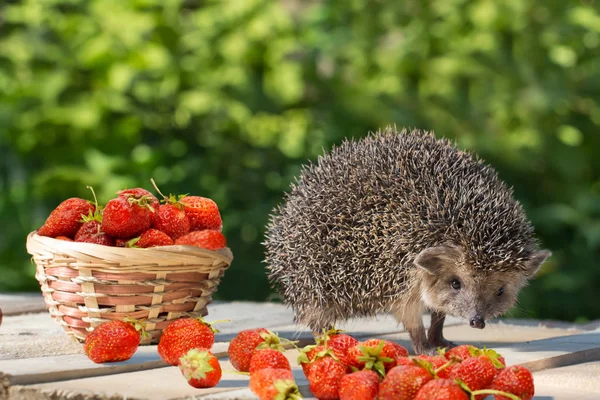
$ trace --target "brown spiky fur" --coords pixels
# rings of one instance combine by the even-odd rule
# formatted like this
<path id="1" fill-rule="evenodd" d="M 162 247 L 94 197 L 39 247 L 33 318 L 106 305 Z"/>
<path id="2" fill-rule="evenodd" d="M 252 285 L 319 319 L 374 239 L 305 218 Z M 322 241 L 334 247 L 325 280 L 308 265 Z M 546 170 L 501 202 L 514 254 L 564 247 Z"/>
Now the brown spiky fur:
<path id="1" fill-rule="evenodd" d="M 446 314 L 484 319 L 500 315 L 513 305 L 519 290 L 535 272 L 550 252 L 538 251 L 532 228 L 519 203 L 494 170 L 469 153 L 458 150 L 448 139 L 437 140 L 432 133 L 418 131 L 406 132 L 389 128 L 358 141 L 346 141 L 304 168 L 282 205 L 275 209 L 268 226 L 265 240 L 267 268 L 270 280 L 295 311 L 297 321 L 317 331 L 349 318 L 374 315 L 380 312 L 392 312 L 410 331 L 416 352 L 431 352 L 432 347 L 451 344 L 444 340 L 441 331 Z M 420 315 L 426 308 L 433 312 L 433 326 L 426 338 Z M 459 279 L 462 286 L 459 290 L 452 289 L 449 282 Z"/>

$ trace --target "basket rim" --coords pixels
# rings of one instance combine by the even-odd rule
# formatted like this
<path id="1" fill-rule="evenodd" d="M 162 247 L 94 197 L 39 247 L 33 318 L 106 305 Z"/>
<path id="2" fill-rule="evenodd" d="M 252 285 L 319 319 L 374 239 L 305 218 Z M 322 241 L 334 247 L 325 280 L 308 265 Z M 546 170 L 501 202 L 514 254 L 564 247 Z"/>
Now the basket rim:
<path id="1" fill-rule="evenodd" d="M 28 233 L 26 243 L 28 252 L 33 255 L 30 246 L 34 241 L 48 248 L 59 252 L 64 251 L 65 253 L 81 251 L 92 253 L 110 253 L 120 257 L 124 257 L 134 259 L 138 256 L 142 255 L 147 256 L 154 255 L 160 258 L 164 258 L 170 254 L 176 254 L 181 256 L 202 257 L 207 257 L 216 259 L 230 265 L 233 260 L 233 255 L 231 249 L 227 247 L 217 250 L 211 250 L 189 245 L 178 245 L 160 246 L 148 248 L 133 248 L 106 246 L 98 244 L 81 242 L 73 242 L 61 240 L 50 237 L 37 235 L 37 230 Z"/>

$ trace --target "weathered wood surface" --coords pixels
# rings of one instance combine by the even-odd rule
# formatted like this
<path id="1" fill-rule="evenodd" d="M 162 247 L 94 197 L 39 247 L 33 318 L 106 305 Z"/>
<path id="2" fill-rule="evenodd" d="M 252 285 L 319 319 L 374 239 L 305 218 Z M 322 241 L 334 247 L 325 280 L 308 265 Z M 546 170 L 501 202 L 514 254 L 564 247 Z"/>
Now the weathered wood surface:
<path id="1" fill-rule="evenodd" d="M 168 366 L 159 358 L 155 346 L 142 346 L 130 361 L 103 365 L 94 364 L 82 353 L 81 345 L 72 341 L 46 313 L 24 314 L 17 311 L 5 318 L 0 330 L 0 399 L 129 399 L 151 400 L 190 399 L 256 399 L 247 388 L 248 377 L 234 373 L 226 357 L 228 341 L 241 330 L 262 326 L 270 329 L 289 339 L 307 342 L 313 339 L 309 331 L 293 324 L 291 311 L 279 304 L 235 302 L 210 304 L 208 320 L 231 319 L 229 323 L 220 324 L 214 349 L 221 362 L 224 373 L 222 381 L 216 388 L 199 390 L 188 386 L 177 368 Z M 582 326 L 555 324 L 551 327 L 528 321 L 490 323 L 484 331 L 471 329 L 459 320 L 451 319 L 445 331 L 446 338 L 457 342 L 492 347 L 502 353 L 509 364 L 521 363 L 536 371 L 536 399 L 600 398 L 600 362 L 593 362 L 600 359 L 600 330 L 591 330 L 595 325 Z M 358 338 L 377 337 L 393 340 L 410 348 L 409 336 L 390 316 L 382 316 L 376 320 L 361 320 L 351 321 L 341 327 Z M 308 385 L 299 367 L 294 367 L 294 373 L 303 393 L 309 398 Z M 286 354 L 295 366 L 296 350 L 287 350 Z M 0 295 L 0 306 L 5 310 L 6 296 Z"/>

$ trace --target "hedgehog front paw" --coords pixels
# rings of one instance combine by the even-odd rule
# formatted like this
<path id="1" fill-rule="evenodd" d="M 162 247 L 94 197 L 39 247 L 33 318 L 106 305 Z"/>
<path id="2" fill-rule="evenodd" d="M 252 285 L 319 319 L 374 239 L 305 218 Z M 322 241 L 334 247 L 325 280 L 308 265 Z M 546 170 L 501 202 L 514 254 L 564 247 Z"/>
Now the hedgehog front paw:
<path id="1" fill-rule="evenodd" d="M 415 354 L 420 355 L 436 355 L 438 354 L 437 350 L 437 346 L 432 345 L 428 342 L 416 342 L 418 343 L 413 343 L 413 346 Z"/>

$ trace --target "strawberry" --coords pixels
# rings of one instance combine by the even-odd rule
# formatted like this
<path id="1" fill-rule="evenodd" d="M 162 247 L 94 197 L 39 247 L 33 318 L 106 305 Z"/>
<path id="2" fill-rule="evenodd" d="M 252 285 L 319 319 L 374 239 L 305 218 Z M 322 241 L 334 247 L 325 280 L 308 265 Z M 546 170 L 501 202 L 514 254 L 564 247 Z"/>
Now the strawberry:
<path id="1" fill-rule="evenodd" d="M 439 353 L 449 360 L 453 356 L 460 358 L 462 360 L 466 360 L 474 355 L 470 352 L 478 349 L 473 346 L 464 344 L 466 345 L 460 345 L 451 349 L 447 350 L 441 350 Z"/>
<path id="2" fill-rule="evenodd" d="M 205 248 L 211 250 L 215 250 L 220 249 L 226 247 L 226 240 L 224 236 L 221 232 L 214 230 L 206 230 L 202 231 L 197 231 L 191 232 L 175 240 L 175 244 L 180 245 L 190 245 Z"/>
<path id="3" fill-rule="evenodd" d="M 493 349 L 487 349 L 485 346 L 483 349 L 473 348 L 470 353 L 474 356 L 484 356 L 488 357 L 496 369 L 496 376 L 505 368 L 506 364 L 504 357 L 503 357 Z"/>
<path id="4" fill-rule="evenodd" d="M 116 240 L 115 238 L 115 246 L 118 247 L 132 247 L 128 245 L 128 241 L 129 243 L 133 239 L 129 238 L 125 239 L 121 239 L 117 238 Z M 136 239 L 138 238 L 133 238 Z"/>
<path id="5" fill-rule="evenodd" d="M 190 232 L 190 224 L 189 219 L 183 210 L 183 206 L 179 205 L 175 199 L 175 202 L 161 205 L 156 214 L 153 222 L 152 227 L 165 233 L 174 240 Z"/>
<path id="6" fill-rule="evenodd" d="M 339 392 L 339 400 L 374 400 L 377 396 L 380 380 L 379 376 L 376 372 L 369 370 L 364 370 L 345 375 L 340 381 Z"/>
<path id="7" fill-rule="evenodd" d="M 60 240 L 67 241 L 71 241 L 72 243 L 73 239 L 70 238 L 65 236 L 58 236 L 56 237 L 55 238 L 55 239 Z"/>
<path id="8" fill-rule="evenodd" d="M 130 359 L 138 348 L 144 327 L 132 320 L 128 322 L 118 320 L 114 320 L 98 325 L 86 338 L 84 344 L 84 352 L 92 362 L 99 363 L 123 361 Z"/>
<path id="9" fill-rule="evenodd" d="M 132 189 L 128 189 L 122 190 L 117 193 L 119 197 L 123 197 L 127 199 L 131 198 L 135 199 L 139 199 L 146 198 L 149 204 L 149 208 L 152 213 L 153 219 L 155 214 L 159 207 L 159 201 L 152 193 L 145 189 L 141 188 L 134 188 Z"/>
<path id="10" fill-rule="evenodd" d="M 520 366 L 512 366 L 502 370 L 494 379 L 491 386 L 492 389 L 510 393 L 517 396 L 523 400 L 530 400 L 534 395 L 534 383 L 532 374 L 527 368 Z M 507 396 L 495 395 L 495 400 L 508 400 Z"/>
<path id="11" fill-rule="evenodd" d="M 138 198 L 133 195 L 123 196 L 119 195 L 118 197 L 109 201 L 103 211 L 103 229 L 109 235 L 114 237 L 123 239 L 133 237 L 138 235 L 150 228 L 152 221 L 153 208 L 151 205 L 152 199 L 145 196 Z"/>
<path id="12" fill-rule="evenodd" d="M 200 348 L 211 349 L 214 343 L 214 333 L 219 331 L 213 328 L 211 324 L 207 322 L 201 317 L 197 318 L 182 318 L 171 322 L 163 332 L 158 345 L 157 350 L 161 358 L 170 365 L 178 365 L 181 357 L 193 348 Z"/>
<path id="13" fill-rule="evenodd" d="M 335 356 L 343 363 L 349 366 L 350 362 L 347 354 L 349 349 L 357 345 L 359 341 L 351 336 L 343 333 L 339 330 L 333 329 L 324 333 L 321 337 L 316 340 L 317 344 L 321 344 L 332 350 Z"/>
<path id="14" fill-rule="evenodd" d="M 475 391 L 487 388 L 491 385 L 496 373 L 495 367 L 487 356 L 481 356 L 477 357 L 471 357 L 452 367 L 449 372 L 449 377 L 452 379 L 460 379 L 473 391 Z M 487 396 L 483 395 L 480 395 L 475 397 L 477 400 L 481 400 Z"/>
<path id="15" fill-rule="evenodd" d="M 308 378 L 310 390 L 314 396 L 321 400 L 334 400 L 339 398 L 339 387 L 341 379 L 346 373 L 348 367 L 336 359 L 331 350 L 325 350 L 318 354 L 310 365 L 307 377 Z"/>
<path id="16" fill-rule="evenodd" d="M 267 368 L 286 369 L 291 369 L 289 361 L 285 356 L 282 351 L 270 348 L 267 348 L 256 351 L 252 356 L 250 361 L 249 370 L 250 374 L 251 374 L 261 369 Z"/>
<path id="17" fill-rule="evenodd" d="M 109 246 L 115 246 L 115 240 L 111 237 L 101 230 L 102 226 L 100 221 L 94 220 L 90 220 L 89 222 L 85 222 L 77 232 L 75 236 L 75 242 L 82 242 L 91 243 Z"/>
<path id="18" fill-rule="evenodd" d="M 396 359 L 397 363 L 398 366 L 402 365 L 407 366 L 411 366 L 415 365 L 411 358 L 407 357 L 400 357 Z"/>
<path id="19" fill-rule="evenodd" d="M 396 348 L 387 341 L 378 339 L 370 339 L 360 343 L 349 349 L 347 355 L 350 366 L 359 369 L 357 370 L 370 369 L 377 371 L 381 376 L 385 376 L 385 372 L 396 366 Z"/>
<path id="20" fill-rule="evenodd" d="M 322 345 L 309 345 L 301 349 L 298 357 L 297 362 L 302 368 L 306 377 L 308 374 L 310 364 L 314 359 L 317 354 L 326 348 Z"/>
<path id="21" fill-rule="evenodd" d="M 449 360 L 442 356 L 436 356 L 420 355 L 414 358 L 423 360 L 431 364 L 432 370 L 436 371 L 437 377 L 444 379 L 449 379 L 450 375 L 451 366 Z M 444 366 L 441 370 L 440 368 Z"/>
<path id="22" fill-rule="evenodd" d="M 433 399 L 440 400 L 469 400 L 469 396 L 455 381 L 448 379 L 436 379 L 428 382 L 420 389 L 414 399 L 417 400 L 429 400 Z"/>
<path id="23" fill-rule="evenodd" d="M 396 349 L 396 355 L 394 358 L 396 359 L 402 357 L 408 357 L 409 353 L 407 349 L 401 345 L 397 343 L 390 341 L 385 341 L 388 343 Z"/>
<path id="24" fill-rule="evenodd" d="M 239 371 L 245 372 L 249 372 L 251 358 L 255 352 L 261 349 L 272 348 L 279 350 L 283 349 L 280 339 L 277 335 L 264 328 L 250 329 L 239 332 L 237 336 L 230 342 L 228 350 L 230 361 L 233 367 Z"/>
<path id="25" fill-rule="evenodd" d="M 388 400 L 403 399 L 410 400 L 414 399 L 418 391 L 428 382 L 434 379 L 432 374 L 425 369 L 417 366 L 396 366 L 389 371 L 381 383 L 380 382 L 378 397 L 379 400 Z"/>
<path id="26" fill-rule="evenodd" d="M 82 216 L 87 215 L 95 210 L 95 206 L 86 200 L 79 198 L 69 198 L 61 203 L 52 211 L 42 227 L 38 229 L 37 234 L 41 236 L 55 237 L 60 236 L 65 236 L 70 238 L 74 237 L 77 232 L 82 225 Z"/>
<path id="27" fill-rule="evenodd" d="M 151 228 L 142 233 L 140 237 L 133 239 L 127 243 L 126 243 L 124 247 L 132 247 L 147 248 L 159 246 L 166 246 L 171 245 L 174 243 L 170 236 L 163 232 L 159 230 Z"/>
<path id="28" fill-rule="evenodd" d="M 207 230 L 214 230 L 221 231 L 222 227 L 222 221 L 217 204 L 211 199 L 198 196 L 185 196 L 179 200 L 184 205 L 184 210 L 190 221 L 190 231 Z"/>
<path id="29" fill-rule="evenodd" d="M 179 365 L 180 370 L 190 385 L 196 388 L 208 388 L 216 386 L 220 380 L 222 375 L 222 371 L 217 358 L 207 348 L 194 348 L 189 350 L 186 354 L 181 357 Z"/>
<path id="30" fill-rule="evenodd" d="M 250 375 L 249 389 L 254 393 L 262 400 L 299 400 L 304 398 L 300 395 L 298 387 L 295 382 L 291 370 L 285 369 L 266 368 L 257 371 Z"/>

